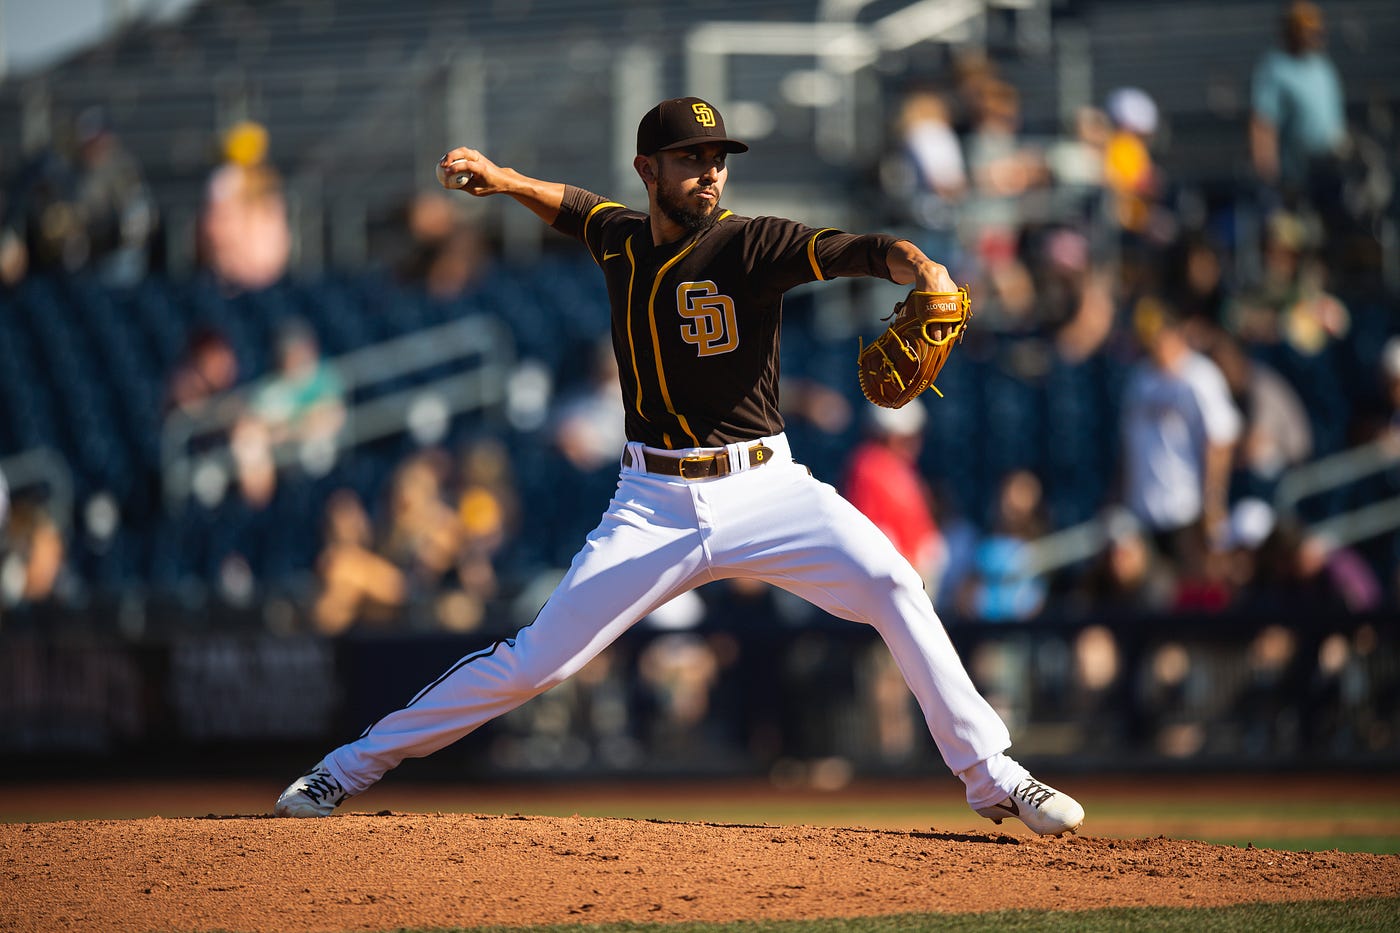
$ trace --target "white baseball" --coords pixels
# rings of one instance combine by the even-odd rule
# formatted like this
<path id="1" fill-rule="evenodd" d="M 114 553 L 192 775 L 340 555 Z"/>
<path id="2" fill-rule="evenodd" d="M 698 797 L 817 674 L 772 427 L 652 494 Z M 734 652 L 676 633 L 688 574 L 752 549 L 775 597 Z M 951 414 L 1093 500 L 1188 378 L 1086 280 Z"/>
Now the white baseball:
<path id="1" fill-rule="evenodd" d="M 472 177 L 472 172 L 461 172 L 453 174 L 449 185 L 447 169 L 439 162 L 436 168 L 437 177 L 440 183 L 448 187 L 460 189 L 465 187 L 470 181 Z M 461 164 L 461 160 L 450 163 L 453 167 Z"/>

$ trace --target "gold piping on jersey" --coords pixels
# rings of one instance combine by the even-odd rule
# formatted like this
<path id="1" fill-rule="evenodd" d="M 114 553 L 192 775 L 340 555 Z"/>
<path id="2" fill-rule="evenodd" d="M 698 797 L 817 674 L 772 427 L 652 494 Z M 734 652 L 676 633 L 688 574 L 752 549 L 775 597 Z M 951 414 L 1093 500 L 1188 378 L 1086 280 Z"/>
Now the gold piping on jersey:
<path id="1" fill-rule="evenodd" d="M 670 397 L 659 345 L 659 338 L 654 307 L 654 300 L 662 279 L 668 270 L 698 245 L 700 239 L 697 239 L 661 266 L 656 274 L 648 301 L 648 314 L 658 379 L 663 399 L 667 409 L 677 420 L 695 447 L 699 445 L 699 440 L 690 427 L 684 416 L 677 412 Z M 639 405 L 640 403 L 640 382 L 639 384 Z"/>
<path id="2" fill-rule="evenodd" d="M 809 260 L 817 281 L 825 281 L 826 279 L 817 261 L 815 250 L 817 240 L 823 235 L 830 232 L 835 232 L 835 228 L 823 228 L 812 235 L 807 246 L 807 252 Z"/>
<path id="3" fill-rule="evenodd" d="M 594 215 L 601 209 L 611 207 L 625 209 L 625 205 L 617 202 L 605 201 L 594 206 L 585 217 L 582 227 L 581 238 L 597 264 L 602 265 L 599 259 L 594 255 L 591 246 L 588 242 L 587 235 L 588 225 Z"/>
<path id="4" fill-rule="evenodd" d="M 632 334 L 632 311 L 633 303 L 632 298 L 637 267 L 632 250 L 632 236 L 629 236 L 624 243 L 624 248 L 629 264 L 629 277 L 627 299 L 626 331 L 634 378 L 637 388 L 637 395 L 635 405 L 638 414 L 644 421 L 648 421 L 642 409 L 642 390 L 634 338 Z"/>

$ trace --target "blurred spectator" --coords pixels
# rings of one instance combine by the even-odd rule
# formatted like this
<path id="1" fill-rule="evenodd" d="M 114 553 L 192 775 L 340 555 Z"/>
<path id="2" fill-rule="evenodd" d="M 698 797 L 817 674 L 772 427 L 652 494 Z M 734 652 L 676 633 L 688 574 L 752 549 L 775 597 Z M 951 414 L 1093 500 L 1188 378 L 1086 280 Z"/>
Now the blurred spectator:
<path id="1" fill-rule="evenodd" d="M 1383 443 L 1390 454 L 1400 459 L 1400 336 L 1392 336 L 1382 345 L 1370 379 L 1359 382 L 1358 389 L 1363 395 L 1360 403 L 1352 414 L 1349 436 L 1356 445 Z M 1375 478 L 1372 485 L 1377 491 L 1376 498 L 1382 498 L 1394 493 L 1396 481 L 1400 481 L 1400 473 L 1390 471 Z"/>
<path id="2" fill-rule="evenodd" d="M 978 277 L 973 290 L 979 297 L 979 328 L 1006 333 L 1028 333 L 1039 329 L 1039 306 L 1035 280 L 1030 269 L 1020 256 L 1017 239 L 992 237 L 982 240 Z"/>
<path id="3" fill-rule="evenodd" d="M 1134 323 L 1146 355 L 1129 372 L 1121 406 L 1122 459 L 1125 503 L 1155 537 L 1160 551 L 1179 561 L 1194 550 L 1193 538 L 1198 528 L 1209 536 L 1219 533 L 1225 520 L 1232 456 L 1241 432 L 1241 419 L 1223 375 L 1213 362 L 1190 348 L 1177 315 L 1160 302 L 1145 299 L 1137 306 Z"/>
<path id="4" fill-rule="evenodd" d="M 1396 441 L 1400 441 L 1400 335 L 1389 339 L 1384 346 L 1381 357 L 1380 374 L 1383 407 L 1381 419 L 1383 424 L 1379 431 Z"/>
<path id="5" fill-rule="evenodd" d="M 1286 609 L 1290 612 L 1333 613 L 1337 612 L 1362 613 L 1378 609 L 1384 597 L 1380 582 L 1366 561 L 1353 549 L 1343 546 L 1326 534 L 1311 531 L 1295 521 L 1280 521 L 1260 547 L 1255 584 L 1247 593 L 1255 605 Z"/>
<path id="6" fill-rule="evenodd" d="M 121 143 L 98 107 L 81 112 L 64 142 L 47 145 L 23 166 L 6 192 L 3 201 L 3 224 L 0 228 L 0 282 L 13 285 L 30 271 L 69 273 L 85 268 L 94 268 L 105 283 L 116 286 L 133 285 L 147 273 L 151 240 L 156 226 L 156 208 L 138 163 Z"/>
<path id="7" fill-rule="evenodd" d="M 422 286 L 430 296 L 440 299 L 451 299 L 461 294 L 483 274 L 488 265 L 487 251 L 479 231 L 462 216 L 455 202 L 440 191 L 417 194 L 407 206 L 406 224 L 409 237 L 408 252 L 398 264 L 397 275 L 403 282 Z"/>
<path id="8" fill-rule="evenodd" d="M 616 357 L 610 338 L 602 338 L 595 344 L 592 365 L 587 383 L 578 390 L 562 394 L 554 418 L 553 438 L 555 445 L 573 467 L 583 473 L 591 473 L 606 467 L 614 473 L 626 442 L 624 427 L 625 410 L 617 375 Z"/>
<path id="9" fill-rule="evenodd" d="M 1129 514 L 1123 512 L 1111 520 L 1107 544 L 1078 582 L 1068 601 L 1082 614 L 1118 613 L 1123 614 L 1165 612 L 1174 602 L 1177 585 L 1176 576 L 1171 566 L 1157 550 L 1139 522 Z"/>
<path id="10" fill-rule="evenodd" d="M 932 493 L 917 467 L 926 419 L 924 406 L 916 399 L 898 410 L 867 405 L 865 422 L 866 438 L 851 452 L 843 485 L 843 495 L 890 538 L 900 554 L 919 572 L 931 594 L 937 594 L 946 560 L 945 548 L 932 510 Z"/>
<path id="11" fill-rule="evenodd" d="M 1263 279 L 1257 287 L 1243 291 L 1231 307 L 1228 317 L 1231 328 L 1245 341 L 1264 345 L 1284 341 L 1301 355 L 1312 356 L 1321 353 L 1329 344 L 1346 336 L 1351 324 L 1349 311 L 1339 298 L 1325 289 L 1328 269 L 1323 260 L 1310 246 L 1310 236 L 1303 221 L 1296 215 L 1279 211 L 1270 216 L 1265 233 Z"/>
<path id="12" fill-rule="evenodd" d="M 1294 388 L 1272 368 L 1246 354 L 1238 342 L 1222 332 L 1215 331 L 1207 352 L 1223 374 L 1235 403 L 1244 416 L 1243 432 L 1235 454 L 1236 488 L 1247 495 L 1270 496 L 1284 470 L 1308 460 L 1313 450 L 1312 427 L 1305 407 Z"/>
<path id="13" fill-rule="evenodd" d="M 1095 107 L 1085 106 L 1078 109 L 1075 115 L 1072 136 L 1056 141 L 1047 151 L 1046 162 L 1051 178 L 1058 192 L 1057 201 L 1061 206 L 1067 219 L 1092 223 L 1098 220 L 1099 204 L 1105 181 L 1106 149 L 1112 128 L 1107 114 Z"/>
<path id="14" fill-rule="evenodd" d="M 286 270 L 291 250 L 291 237 L 281 176 L 267 161 L 268 133 L 262 125 L 246 120 L 231 127 L 223 137 L 223 163 L 209 176 L 199 229 L 201 262 L 226 286 L 234 290 L 255 290 L 265 288 L 280 279 Z"/>
<path id="15" fill-rule="evenodd" d="M 944 544 L 946 557 L 939 589 L 934 592 L 934 603 L 941 613 L 960 611 L 959 601 L 965 582 L 973 571 L 981 530 L 961 511 L 952 490 L 940 485 L 933 493 L 934 517 Z"/>
<path id="16" fill-rule="evenodd" d="M 8 186 L 6 191 L 3 240 L 5 283 L 13 286 L 31 272 L 70 272 L 79 268 L 86 259 L 87 249 L 82 237 L 76 210 L 73 205 L 74 169 L 72 162 L 59 147 L 51 145 L 40 150 L 21 166 Z"/>
<path id="17" fill-rule="evenodd" d="M 917 715 L 917 706 L 892 655 L 883 645 L 874 644 L 855 659 L 862 699 L 868 711 L 872 729 L 871 742 L 880 761 L 887 763 L 907 761 L 921 748 L 921 723 Z"/>
<path id="18" fill-rule="evenodd" d="M 1225 273 L 1225 260 L 1218 245 L 1210 236 L 1197 232 L 1190 232 L 1178 238 L 1166 258 L 1164 283 L 1168 296 L 1185 322 L 1194 327 L 1201 324 L 1216 327 L 1225 326 L 1230 296 Z"/>
<path id="19" fill-rule="evenodd" d="M 1009 622 L 1033 618 L 1043 609 L 1047 591 L 1046 581 L 1032 571 L 1030 545 L 1046 532 L 1045 506 L 1041 481 L 1030 470 L 1020 469 L 1006 474 L 999 486 L 992 530 L 977 543 L 971 575 L 964 581 L 960 602 L 964 614 L 988 622 Z"/>
<path id="20" fill-rule="evenodd" d="M 456 511 L 464 535 L 457 567 L 457 583 L 467 598 L 482 605 L 499 595 L 500 586 L 495 565 L 497 558 L 518 529 L 520 510 L 509 453 L 505 445 L 492 437 L 475 440 L 459 457 Z"/>
<path id="21" fill-rule="evenodd" d="M 703 728 L 711 707 L 712 692 L 719 680 L 725 657 L 734 650 L 732 637 L 725 635 L 709 638 L 694 632 L 669 632 L 653 638 L 640 651 L 637 658 L 638 685 L 646 695 L 653 714 L 648 725 L 648 745 L 660 751 L 669 761 L 703 752 L 705 746 Z"/>
<path id="22" fill-rule="evenodd" d="M 964 194 L 969 183 L 960 142 L 952 127 L 949 106 L 941 95 L 933 91 L 919 90 L 908 95 L 902 103 L 899 128 L 904 150 L 916 173 L 917 191 L 930 194 L 945 201 L 957 202 Z"/>
<path id="23" fill-rule="evenodd" d="M 1209 537 L 1201 524 L 1193 524 L 1179 530 L 1170 541 L 1177 551 L 1172 555 L 1177 584 L 1171 609 L 1174 613 L 1193 614 L 1222 612 L 1230 606 L 1236 595 L 1231 585 L 1230 529 L 1228 518 Z"/>
<path id="24" fill-rule="evenodd" d="M 440 450 L 424 450 L 412 456 L 395 470 L 390 489 L 388 528 L 381 553 L 404 574 L 412 625 L 466 631 L 480 624 L 484 612 L 481 597 L 467 593 L 455 585 L 467 542 L 466 528 L 447 499 L 444 487 L 450 464 Z"/>
<path id="25" fill-rule="evenodd" d="M 61 137 L 40 150 L 21 167 L 5 192 L 3 225 L 0 229 L 0 271 L 6 284 L 15 284 L 29 272 L 65 274 L 92 267 L 111 285 L 130 285 L 145 275 L 149 242 L 155 226 L 155 207 L 139 167 L 108 126 L 99 108 L 88 108 L 62 133 Z"/>
<path id="26" fill-rule="evenodd" d="M 1084 235 L 1073 229 L 1061 228 L 1046 236 L 1037 288 L 1041 321 L 1054 332 L 1056 348 L 1061 359 L 1072 365 L 1082 363 L 1097 352 L 1112 332 L 1115 314 L 1111 274 L 1092 265 L 1089 242 Z"/>
<path id="27" fill-rule="evenodd" d="M 80 114 L 77 123 L 77 164 L 75 204 L 87 242 L 88 262 L 109 285 L 130 286 L 140 281 L 148 271 L 151 238 L 156 229 L 156 207 L 139 165 L 110 127 L 100 110 L 92 108 Z"/>
<path id="28" fill-rule="evenodd" d="M 13 174 L 5 157 L 8 153 L 0 148 L 0 187 L 0 288 L 10 288 L 19 283 L 27 273 L 29 258 L 27 245 L 25 240 L 26 226 L 22 210 L 18 206 L 24 194 L 20 184 L 22 173 Z"/>
<path id="29" fill-rule="evenodd" d="M 1341 78 L 1324 49 L 1325 29 L 1322 11 L 1317 4 L 1298 0 L 1287 5 L 1281 21 L 1281 48 L 1269 51 L 1255 67 L 1251 90 L 1250 149 L 1254 168 L 1261 181 L 1279 194 L 1284 205 L 1296 210 L 1310 205 L 1325 217 L 1335 213 L 1342 203 L 1340 158 L 1348 135 Z"/>
<path id="30" fill-rule="evenodd" d="M 64 571 L 67 549 L 61 529 L 42 505 L 30 498 L 23 496 L 11 502 L 8 519 L 0 529 L 0 606 L 6 608 L 44 602 L 54 595 Z"/>
<path id="31" fill-rule="evenodd" d="M 977 256 L 990 266 L 1005 261 L 1013 255 L 1021 216 L 1019 198 L 1048 179 L 1042 155 L 1020 139 L 1020 94 L 1012 85 L 995 78 L 985 78 L 975 85 L 973 125 L 966 139 L 966 155 L 974 196 L 968 208 L 973 225 Z"/>
<path id="32" fill-rule="evenodd" d="M 0 226 L 0 286 L 11 287 L 19 283 L 28 272 L 28 252 L 21 235 L 7 226 Z"/>
<path id="33" fill-rule="evenodd" d="M 949 104 L 942 95 L 932 90 L 918 89 L 907 94 L 902 102 L 896 128 L 896 152 L 888 163 L 884 181 L 887 194 L 907 218 L 929 234 L 929 242 L 924 245 L 925 250 L 947 262 L 955 245 L 953 239 L 956 227 L 956 209 L 967 192 L 969 181 L 961 143 L 953 127 Z"/>
<path id="34" fill-rule="evenodd" d="M 253 392 L 246 411 L 233 428 L 231 445 L 238 471 L 240 487 L 246 501 L 259 508 L 267 504 L 275 491 L 278 448 L 294 444 L 301 467 L 314 476 L 324 475 L 334 464 L 337 454 L 336 439 L 346 420 L 343 385 L 331 365 L 322 359 L 316 336 L 304 322 L 291 321 L 282 326 L 276 341 L 277 370 Z"/>
<path id="35" fill-rule="evenodd" d="M 383 625 L 396 620 L 405 599 L 405 581 L 400 570 L 373 551 L 373 535 L 369 517 L 359 498 L 351 489 L 340 489 L 330 495 L 325 508 L 322 548 L 316 562 L 319 590 L 312 608 L 312 618 L 318 633 L 335 635 L 357 624 Z"/>
<path id="36" fill-rule="evenodd" d="M 1259 551 L 1277 526 L 1277 517 L 1273 508 L 1263 499 L 1251 496 L 1240 499 L 1232 508 L 1221 548 L 1225 556 L 1224 575 L 1232 596 L 1247 594 L 1253 586 L 1258 573 Z"/>
<path id="37" fill-rule="evenodd" d="M 781 377 L 780 401 L 785 419 L 800 419 L 810 424 L 823 434 L 832 437 L 842 434 L 851 424 L 853 414 L 852 407 L 846 396 L 819 380 L 785 375 Z"/>
<path id="38" fill-rule="evenodd" d="M 1160 169 L 1155 162 L 1150 147 L 1158 128 L 1158 108 L 1152 97 L 1139 88 L 1123 87 L 1111 92 L 1106 107 L 1114 127 L 1104 148 L 1104 180 L 1114 199 L 1114 215 L 1119 228 L 1137 238 L 1159 244 L 1168 241 L 1173 232 L 1169 217 L 1160 207 L 1163 185 Z"/>
<path id="39" fill-rule="evenodd" d="M 955 51 L 952 66 L 953 95 L 950 100 L 952 125 L 959 136 L 964 138 L 971 132 L 983 86 L 987 83 L 998 80 L 997 66 L 983 50 L 969 47 Z"/>
<path id="40" fill-rule="evenodd" d="M 222 332 L 212 327 L 202 326 L 191 332 L 182 355 L 168 379 L 165 404 L 165 412 L 180 411 L 193 416 L 205 411 L 209 402 L 234 388 L 238 379 L 238 362 L 232 345 Z"/>

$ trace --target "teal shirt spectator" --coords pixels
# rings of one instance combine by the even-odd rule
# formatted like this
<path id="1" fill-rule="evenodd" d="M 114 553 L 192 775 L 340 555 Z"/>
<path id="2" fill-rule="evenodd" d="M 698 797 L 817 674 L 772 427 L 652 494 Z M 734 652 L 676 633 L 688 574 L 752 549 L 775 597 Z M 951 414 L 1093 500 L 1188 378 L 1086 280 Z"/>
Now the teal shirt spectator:
<path id="1" fill-rule="evenodd" d="M 1345 137 L 1346 125 L 1342 84 L 1336 68 L 1326 55 L 1315 51 L 1294 55 L 1276 49 L 1267 54 L 1256 67 L 1252 85 L 1252 108 L 1257 117 L 1271 124 L 1277 130 L 1281 181 L 1299 182 L 1305 179 L 1309 161 L 1314 157 L 1336 155 Z"/>
<path id="2" fill-rule="evenodd" d="M 1010 622 L 1032 618 L 1042 610 L 1046 595 L 1046 584 L 1044 579 L 1033 574 L 1029 566 L 1030 550 L 1026 541 L 1015 537 L 1000 534 L 987 537 L 977 545 L 974 560 L 974 572 L 978 582 L 975 592 L 974 611 L 980 620 L 988 622 Z"/>
<path id="3" fill-rule="evenodd" d="M 293 376 L 280 376 L 262 387 L 253 398 L 253 409 L 266 421 L 296 427 L 308 414 L 322 404 L 340 404 L 344 393 L 343 384 L 337 373 L 327 364 L 319 362 L 312 367 Z"/>

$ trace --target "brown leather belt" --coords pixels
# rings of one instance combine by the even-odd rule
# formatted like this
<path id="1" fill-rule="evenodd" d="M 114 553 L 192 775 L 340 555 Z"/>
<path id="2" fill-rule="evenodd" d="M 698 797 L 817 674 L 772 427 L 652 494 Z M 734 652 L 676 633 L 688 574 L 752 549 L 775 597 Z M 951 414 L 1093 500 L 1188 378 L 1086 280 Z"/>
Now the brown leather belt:
<path id="1" fill-rule="evenodd" d="M 723 448 L 712 454 L 674 458 L 643 451 L 646 472 L 692 480 L 722 477 L 742 467 L 731 465 L 728 448 Z M 771 449 L 760 443 L 748 447 L 748 458 L 750 469 L 768 463 L 774 453 Z"/>

